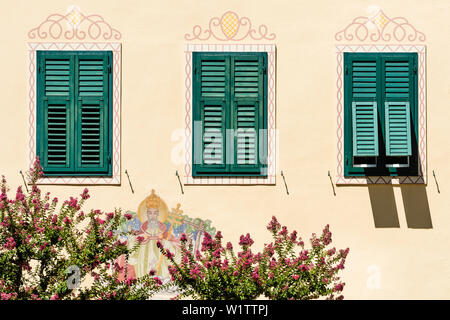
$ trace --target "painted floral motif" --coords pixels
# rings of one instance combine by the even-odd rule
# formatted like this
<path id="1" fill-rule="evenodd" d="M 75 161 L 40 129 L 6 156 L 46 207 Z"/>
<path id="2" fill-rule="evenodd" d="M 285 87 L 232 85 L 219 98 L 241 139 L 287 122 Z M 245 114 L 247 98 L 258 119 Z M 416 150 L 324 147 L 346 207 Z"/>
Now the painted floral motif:
<path id="1" fill-rule="evenodd" d="M 253 28 L 251 20 L 246 17 L 239 17 L 238 14 L 232 11 L 227 11 L 220 17 L 214 17 L 209 20 L 208 28 L 203 30 L 201 26 L 197 25 L 193 26 L 192 34 L 185 34 L 185 40 L 191 41 L 194 40 L 199 40 L 203 41 L 212 38 L 221 41 L 239 41 L 248 38 L 255 40 L 274 40 L 277 36 L 273 33 L 269 33 L 267 26 L 263 24 L 258 26 L 257 30 Z"/>
<path id="2" fill-rule="evenodd" d="M 100 40 L 104 41 L 111 40 L 121 40 L 121 33 L 104 20 L 102 16 L 96 14 L 86 15 L 82 13 L 78 7 L 72 6 L 66 14 L 51 14 L 40 24 L 28 32 L 29 39 L 52 40 L 59 40 L 63 39 L 68 40 Z"/>
<path id="3" fill-rule="evenodd" d="M 367 17 L 361 16 L 357 17 L 342 30 L 341 30 L 335 34 L 335 40 L 340 41 L 382 41 L 386 42 L 391 41 L 418 41 L 422 42 L 426 40 L 425 34 L 417 30 L 405 17 L 399 17 L 389 18 L 380 8 L 371 15 Z"/>

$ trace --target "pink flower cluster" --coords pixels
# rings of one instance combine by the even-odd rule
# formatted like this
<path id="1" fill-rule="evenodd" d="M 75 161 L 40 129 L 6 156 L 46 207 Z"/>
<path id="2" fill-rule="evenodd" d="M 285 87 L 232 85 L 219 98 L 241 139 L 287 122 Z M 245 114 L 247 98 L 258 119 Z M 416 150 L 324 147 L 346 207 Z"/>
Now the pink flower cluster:
<path id="1" fill-rule="evenodd" d="M 3 246 L 3 248 L 8 249 L 6 250 L 11 250 L 15 248 L 16 247 L 16 243 L 13 237 L 8 237 L 6 242 Z"/>

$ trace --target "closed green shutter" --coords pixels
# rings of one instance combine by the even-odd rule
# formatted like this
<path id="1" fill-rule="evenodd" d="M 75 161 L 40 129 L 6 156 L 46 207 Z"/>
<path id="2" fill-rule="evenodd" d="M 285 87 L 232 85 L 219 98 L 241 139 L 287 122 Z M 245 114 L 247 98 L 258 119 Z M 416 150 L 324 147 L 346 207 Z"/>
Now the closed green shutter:
<path id="1" fill-rule="evenodd" d="M 377 117 L 378 119 L 377 102 L 365 102 L 357 101 L 352 103 L 353 134 L 353 156 L 361 156 L 365 157 L 370 156 L 379 156 L 378 143 L 378 124 Z"/>
<path id="2" fill-rule="evenodd" d="M 77 86 L 76 105 L 77 117 L 76 138 L 77 172 L 107 172 L 109 163 L 108 158 L 108 99 L 109 95 L 108 88 L 108 79 L 109 71 L 108 56 L 104 55 L 93 55 L 79 56 L 77 60 Z"/>
<path id="3" fill-rule="evenodd" d="M 38 85 L 37 89 L 39 105 L 37 117 L 37 129 L 38 133 L 37 146 L 37 153 L 39 156 L 45 173 L 49 173 L 70 172 L 74 170 L 73 134 L 74 130 L 73 125 L 73 98 L 74 86 L 73 57 L 63 54 L 43 55 L 38 51 Z"/>
<path id="4" fill-rule="evenodd" d="M 413 91 L 413 62 L 411 57 L 387 57 L 383 59 L 385 92 L 385 122 L 386 144 L 386 156 L 412 156 L 411 137 L 411 118 L 410 106 L 413 99 L 412 93 Z"/>
<path id="5" fill-rule="evenodd" d="M 111 94 L 110 90 L 111 76 L 110 71 L 112 54 L 108 52 L 38 51 L 37 105 L 38 109 L 37 118 L 37 152 L 43 165 L 45 175 L 105 175 L 110 174 L 111 168 L 110 160 L 111 140 Z"/>
<path id="6" fill-rule="evenodd" d="M 194 113 L 194 167 L 196 172 L 206 173 L 210 172 L 213 173 L 226 173 L 226 135 L 227 121 L 226 110 L 229 103 L 229 59 L 223 55 L 205 55 L 195 60 L 195 96 L 196 94 Z"/>
<path id="7" fill-rule="evenodd" d="M 257 173 L 261 171 L 262 165 L 260 149 L 262 149 L 262 140 L 258 139 L 264 134 L 259 130 L 263 128 L 264 104 L 264 57 L 259 56 L 239 56 L 231 58 L 232 69 L 231 88 L 232 97 L 231 102 L 231 113 L 233 132 L 232 148 L 234 157 L 231 163 L 231 172 L 238 172 Z"/>
<path id="8" fill-rule="evenodd" d="M 377 92 L 378 87 L 377 78 L 377 59 L 372 58 L 357 58 L 351 61 L 350 67 L 351 69 L 351 91 L 352 101 L 351 105 L 352 119 L 352 134 L 353 156 L 361 156 L 365 157 L 372 156 L 378 156 L 379 152 L 378 129 Z"/>
<path id="9" fill-rule="evenodd" d="M 266 128 L 265 117 L 266 112 L 265 79 L 265 54 L 261 53 L 196 53 L 192 54 L 194 62 L 193 131 L 193 175 L 214 176 L 219 175 L 265 175 L 266 140 L 264 136 L 266 132 L 259 133 L 260 129 Z"/>

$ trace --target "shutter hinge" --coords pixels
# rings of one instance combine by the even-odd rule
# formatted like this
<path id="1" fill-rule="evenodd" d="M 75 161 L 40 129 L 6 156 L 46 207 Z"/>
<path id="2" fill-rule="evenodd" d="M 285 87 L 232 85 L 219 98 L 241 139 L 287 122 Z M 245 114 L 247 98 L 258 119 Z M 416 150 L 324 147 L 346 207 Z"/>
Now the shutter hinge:
<path id="1" fill-rule="evenodd" d="M 42 68 L 40 64 L 38 67 L 38 73 L 42 73 Z"/>
<path id="2" fill-rule="evenodd" d="M 349 75 L 348 74 L 348 66 L 345 66 L 345 74 Z"/>
<path id="3" fill-rule="evenodd" d="M 197 67 L 195 65 L 194 69 L 194 73 L 196 76 L 197 72 Z"/>
<path id="4" fill-rule="evenodd" d="M 107 158 L 109 164 L 110 162 L 111 164 L 111 154 L 109 154 Z"/>
<path id="5" fill-rule="evenodd" d="M 414 66 L 413 71 L 413 72 L 416 76 L 417 72 L 417 66 Z"/>
<path id="6" fill-rule="evenodd" d="M 108 73 L 111 74 L 112 70 L 111 66 L 109 64 L 108 66 Z"/>
<path id="7" fill-rule="evenodd" d="M 267 69 L 268 68 L 264 67 L 262 69 L 262 74 L 265 75 L 267 74 Z"/>

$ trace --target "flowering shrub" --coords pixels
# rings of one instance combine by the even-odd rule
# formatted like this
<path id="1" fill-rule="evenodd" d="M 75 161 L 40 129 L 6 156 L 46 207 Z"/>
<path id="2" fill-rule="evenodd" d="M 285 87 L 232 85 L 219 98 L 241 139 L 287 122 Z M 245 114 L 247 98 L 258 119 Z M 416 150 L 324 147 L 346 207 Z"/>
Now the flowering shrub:
<path id="1" fill-rule="evenodd" d="M 325 296 L 329 299 L 343 299 L 342 293 L 345 283 L 339 282 L 338 271 L 344 268 L 345 260 L 349 252 L 349 248 L 337 251 L 335 247 L 327 249 L 332 241 L 329 225 L 326 225 L 320 237 L 313 234 L 310 240 L 312 248 L 308 250 L 301 238 L 297 238 L 297 231 L 289 233 L 286 227 L 282 227 L 274 216 L 267 227 L 272 234 L 274 242 L 264 246 L 260 267 L 261 276 L 264 280 L 264 295 L 271 299 L 314 299 Z M 300 249 L 297 254 L 296 248 Z"/>
<path id="2" fill-rule="evenodd" d="M 80 210 L 90 196 L 88 190 L 84 189 L 79 198 L 71 197 L 57 209 L 59 200 L 56 198 L 50 199 L 50 193 L 43 194 L 36 184 L 37 179 L 43 175 L 38 158 L 28 174 L 32 187 L 32 192 L 25 194 L 19 186 L 14 198 L 8 198 L 6 180 L 2 176 L 0 200 L 0 299 L 6 300 L 13 299 L 48 299 L 52 300 L 65 299 L 146 299 L 161 286 L 161 281 L 152 274 L 136 279 L 118 280 L 120 265 L 112 263 L 120 256 L 129 254 L 138 247 L 128 248 L 126 242 L 119 241 L 118 226 L 128 218 L 122 216 L 120 210 L 106 214 L 99 210 L 91 210 L 88 214 Z M 87 280 L 82 286 L 78 285 Z"/>
<path id="3" fill-rule="evenodd" d="M 297 231 L 289 233 L 286 227 L 282 227 L 274 216 L 266 229 L 272 232 L 274 242 L 264 246 L 262 253 L 253 253 L 250 248 L 254 242 L 248 234 L 240 237 L 239 243 L 241 251 L 234 253 L 232 244 L 228 242 L 224 248 L 221 241 L 222 237 L 220 230 L 213 238 L 205 232 L 201 250 L 192 254 L 192 245 L 184 234 L 181 237 L 182 257 L 180 262 L 175 261 L 173 253 L 166 249 L 158 242 L 159 249 L 171 262 L 169 269 L 173 282 L 179 289 L 180 294 L 176 298 L 187 297 L 198 299 L 254 299 L 263 294 L 270 299 L 312 299 L 323 297 L 330 299 L 343 299 L 341 293 L 345 284 L 339 281 L 337 274 L 343 268 L 349 249 L 336 251 L 336 248 L 326 249 L 331 242 L 331 235 L 328 224 L 319 238 L 314 233 L 310 240 L 312 248 L 307 250 L 301 238 L 297 238 Z"/>
<path id="4" fill-rule="evenodd" d="M 164 248 L 159 241 L 157 244 L 161 251 L 172 263 L 169 267 L 169 271 L 172 277 L 172 280 L 179 289 L 181 293 L 175 298 L 188 297 L 195 299 L 214 299 L 221 300 L 254 299 L 259 296 L 262 292 L 257 266 L 260 255 L 254 255 L 251 250 L 253 242 L 249 234 L 242 236 L 239 243 L 241 250 L 235 256 L 232 243 L 227 243 L 226 247 L 222 246 L 222 236 L 219 230 L 213 239 L 208 232 L 204 233 L 201 250 L 197 250 L 193 255 L 192 250 L 192 245 L 187 243 L 187 237 L 183 234 L 181 237 L 182 260 L 180 264 L 175 261 L 172 253 Z"/>

